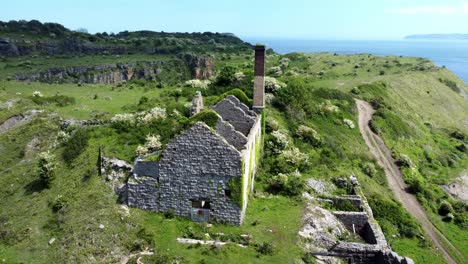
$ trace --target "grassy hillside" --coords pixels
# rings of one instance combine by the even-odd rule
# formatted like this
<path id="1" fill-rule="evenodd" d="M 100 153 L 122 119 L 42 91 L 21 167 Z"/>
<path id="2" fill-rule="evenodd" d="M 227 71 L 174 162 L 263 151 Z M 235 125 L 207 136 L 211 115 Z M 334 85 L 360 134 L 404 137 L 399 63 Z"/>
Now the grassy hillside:
<path id="1" fill-rule="evenodd" d="M 353 98 L 361 98 L 371 102 L 378 111 L 372 125 L 401 162 L 409 160 L 408 164 L 401 163 L 405 178 L 432 218 L 434 223 L 467 258 L 467 205 L 444 194 L 440 186 L 449 182 L 468 166 L 466 147 L 468 130 L 466 120 L 468 105 L 456 89 L 466 90 L 466 86 L 450 72 L 420 58 L 380 57 L 365 54 L 351 56 L 328 54 L 289 54 L 282 56 L 270 52 L 267 61 L 267 73 L 277 81 L 267 86 L 268 96 L 265 151 L 257 177 L 256 191 L 250 198 L 244 226 L 237 227 L 214 224 L 211 228 L 166 214 L 158 214 L 131 208 L 128 214 L 104 178 L 98 175 L 96 165 L 100 146 L 105 156 L 112 156 L 132 162 L 138 145 L 143 145 L 148 134 L 159 134 L 164 145 L 190 123 L 187 105 L 197 90 L 201 90 L 208 105 L 215 103 L 225 91 L 237 88 L 252 96 L 252 52 L 226 53 L 207 46 L 207 51 L 214 54 L 216 76 L 206 88 L 191 88 L 182 82 L 160 87 L 156 81 L 134 81 L 118 85 L 64 83 L 60 84 L 8 81 L 4 76 L 32 69 L 19 62 L 29 60 L 33 70 L 58 65 L 70 66 L 111 63 L 121 60 L 142 60 L 161 55 L 125 54 L 118 58 L 107 55 L 89 55 L 81 57 L 4 57 L 0 66 L 0 123 L 12 116 L 34 109 L 45 110 L 29 123 L 0 134 L 0 180 L 0 258 L 9 263 L 116 263 L 126 257 L 136 264 L 136 254 L 148 248 L 155 251 L 155 255 L 142 257 L 143 262 L 171 263 L 174 259 L 184 263 L 291 263 L 304 257 L 297 234 L 299 230 L 304 203 L 300 197 L 306 178 L 319 178 L 333 183 L 353 173 L 357 176 L 388 241 L 400 255 L 408 255 L 418 263 L 444 263 L 443 258 L 423 236 L 416 219 L 412 218 L 393 197 L 384 174 L 370 154 L 357 128 L 357 112 Z M 220 248 L 177 244 L 176 237 L 206 239 L 206 235 L 249 245 L 246 249 L 233 245 Z M 165 116 L 142 123 L 111 122 L 116 114 L 130 113 L 136 115 L 156 108 L 165 110 Z M 111 121 L 105 126 L 61 128 L 61 120 L 72 118 Z M 53 156 L 52 180 L 47 184 L 41 179 L 40 154 L 47 151 Z M 438 214 L 442 203 L 450 203 L 452 220 Z M 347 193 L 346 187 L 336 189 L 336 194 Z M 43 94 L 40 99 L 32 95 L 36 90 Z M 240 235 L 252 235 L 248 242 Z M 128 37 L 144 33 L 125 33 Z"/>

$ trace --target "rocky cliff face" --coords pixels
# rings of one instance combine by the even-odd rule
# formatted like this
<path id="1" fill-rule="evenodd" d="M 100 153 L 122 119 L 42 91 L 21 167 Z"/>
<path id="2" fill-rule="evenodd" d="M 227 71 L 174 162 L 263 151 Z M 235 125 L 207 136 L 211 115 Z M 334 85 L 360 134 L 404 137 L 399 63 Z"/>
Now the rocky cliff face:
<path id="1" fill-rule="evenodd" d="M 60 41 L 48 41 L 18 40 L 7 38 L 0 38 L 0 56 L 18 56 L 29 55 L 35 53 L 52 56 L 63 54 L 85 54 L 89 55 L 106 53 L 107 54 L 125 54 L 129 49 L 123 45 L 101 45 L 90 43 L 74 38 L 70 38 Z"/>
<path id="2" fill-rule="evenodd" d="M 185 57 L 184 60 L 176 59 L 165 61 L 156 61 L 129 63 L 111 64 L 92 66 L 80 66 L 56 68 L 52 68 L 32 73 L 19 73 L 15 75 L 15 79 L 19 81 L 27 81 L 32 82 L 36 81 L 45 82 L 68 82 L 113 84 L 124 82 L 131 80 L 161 80 L 170 84 L 180 82 L 192 78 L 210 78 L 213 74 L 213 62 L 208 57 L 201 57 L 193 56 L 188 61 Z"/>

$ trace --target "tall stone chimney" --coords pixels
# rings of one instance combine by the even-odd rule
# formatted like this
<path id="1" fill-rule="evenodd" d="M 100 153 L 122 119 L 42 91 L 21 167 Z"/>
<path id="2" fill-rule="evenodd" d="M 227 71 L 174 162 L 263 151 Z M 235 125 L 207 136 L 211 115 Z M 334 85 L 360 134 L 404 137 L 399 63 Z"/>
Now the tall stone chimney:
<path id="1" fill-rule="evenodd" d="M 254 82 L 253 105 L 253 110 L 258 113 L 264 109 L 264 103 L 265 81 L 265 68 L 264 70 L 265 62 L 265 45 L 255 45 L 255 54 L 254 77 Z"/>

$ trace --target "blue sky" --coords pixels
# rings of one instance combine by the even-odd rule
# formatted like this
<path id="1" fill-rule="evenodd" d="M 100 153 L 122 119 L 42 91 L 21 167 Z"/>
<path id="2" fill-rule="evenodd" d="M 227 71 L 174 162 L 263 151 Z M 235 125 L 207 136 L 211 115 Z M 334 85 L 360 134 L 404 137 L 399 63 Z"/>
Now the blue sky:
<path id="1" fill-rule="evenodd" d="M 2 1 L 0 11 L 0 20 L 36 19 L 45 22 L 58 22 L 71 29 L 85 28 L 90 32 L 117 32 L 125 30 L 148 30 L 172 32 L 191 32 L 195 31 L 230 32 L 242 37 L 269 38 L 332 39 L 398 39 L 409 34 L 434 33 L 468 33 L 468 0 L 318 0 L 156 0 L 33 0 Z"/>

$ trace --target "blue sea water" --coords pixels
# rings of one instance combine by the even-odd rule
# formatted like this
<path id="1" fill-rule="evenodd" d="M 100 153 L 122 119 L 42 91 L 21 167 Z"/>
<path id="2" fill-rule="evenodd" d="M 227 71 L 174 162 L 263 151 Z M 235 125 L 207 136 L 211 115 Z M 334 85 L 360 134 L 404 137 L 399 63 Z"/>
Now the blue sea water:
<path id="1" fill-rule="evenodd" d="M 326 52 L 342 54 L 351 54 L 368 53 L 380 56 L 390 56 L 388 55 L 419 57 L 430 59 L 438 66 L 445 66 L 453 72 L 466 83 L 468 83 L 468 40 L 395 40 L 387 41 L 341 40 L 305 40 L 283 39 L 260 39 L 246 38 L 245 40 L 251 43 L 263 43 L 277 52 L 283 54 L 294 52 Z"/>

